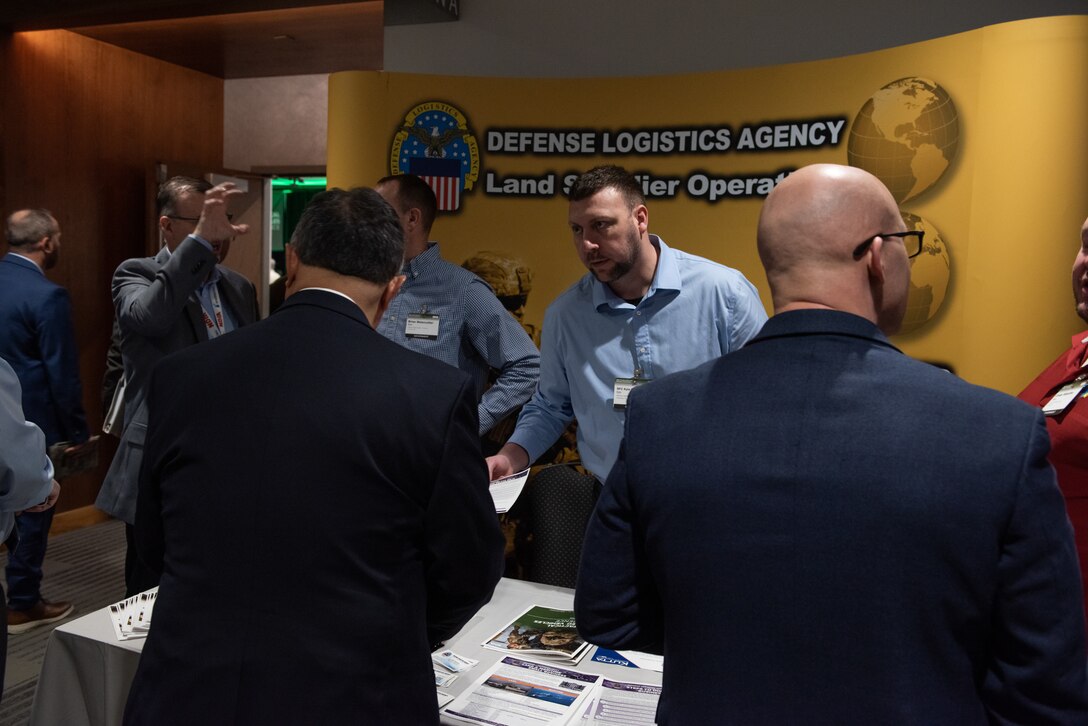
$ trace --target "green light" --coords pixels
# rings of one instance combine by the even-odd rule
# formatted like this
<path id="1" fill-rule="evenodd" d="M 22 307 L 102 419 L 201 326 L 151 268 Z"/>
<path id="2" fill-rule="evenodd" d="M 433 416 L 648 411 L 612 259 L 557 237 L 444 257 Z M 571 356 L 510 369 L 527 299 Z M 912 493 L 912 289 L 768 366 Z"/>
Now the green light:
<path id="1" fill-rule="evenodd" d="M 272 184 L 273 188 L 281 189 L 290 188 L 325 188 L 328 180 L 324 177 L 301 177 L 289 178 L 285 177 L 283 178 L 272 178 Z"/>

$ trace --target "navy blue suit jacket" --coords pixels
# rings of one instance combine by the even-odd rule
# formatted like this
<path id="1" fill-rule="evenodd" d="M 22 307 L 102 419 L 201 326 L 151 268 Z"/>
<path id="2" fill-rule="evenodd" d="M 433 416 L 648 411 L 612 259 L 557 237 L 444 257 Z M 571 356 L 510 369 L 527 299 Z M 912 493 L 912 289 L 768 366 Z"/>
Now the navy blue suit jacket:
<path id="1" fill-rule="evenodd" d="M 609 647 L 654 650 L 665 654 L 664 689 L 658 712 L 661 724 L 884 724 L 1087 723 L 1088 691 L 1081 588 L 1070 525 L 1046 455 L 1050 444 L 1040 412 L 1010 397 L 974 385 L 899 353 L 869 321 L 842 312 L 805 310 L 776 315 L 744 349 L 697 368 L 637 388 L 628 404 L 624 447 L 588 527 L 576 599 L 577 623 L 587 639 Z"/>
<path id="2" fill-rule="evenodd" d="M 331 292 L 305 290 L 292 295 L 269 319 L 163 359 L 150 380 L 148 429 L 137 504 L 136 539 L 146 564 L 163 572 L 153 620 L 124 716 L 132 724 L 271 724 L 438 723 L 429 645 L 454 633 L 488 600 L 501 573 L 504 543 L 489 492 L 486 467 L 479 448 L 475 392 L 469 378 L 457 369 L 400 347 L 373 331 L 357 305 Z"/>
<path id="3" fill-rule="evenodd" d="M 28 259 L 9 253 L 0 260 L 0 354 L 15 371 L 22 389 L 22 403 L 25 417 L 42 429 L 48 446 L 64 440 L 79 443 L 87 440 L 88 432 L 82 402 L 82 391 L 79 374 L 79 362 L 68 293 L 64 288 L 47 279 L 40 269 Z"/>

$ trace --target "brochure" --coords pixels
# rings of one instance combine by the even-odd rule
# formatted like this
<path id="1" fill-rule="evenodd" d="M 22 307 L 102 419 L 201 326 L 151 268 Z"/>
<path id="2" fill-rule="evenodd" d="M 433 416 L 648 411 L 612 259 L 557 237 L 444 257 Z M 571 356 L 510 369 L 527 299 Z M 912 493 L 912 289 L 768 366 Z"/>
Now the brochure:
<path id="1" fill-rule="evenodd" d="M 515 503 L 523 489 L 529 474 L 529 468 L 509 476 L 500 478 L 490 482 L 489 490 L 494 502 L 496 513 L 506 513 Z"/>
<path id="2" fill-rule="evenodd" d="M 534 656 L 576 664 L 591 647 L 577 632 L 573 611 L 534 605 L 483 643 L 484 647 L 505 652 L 514 652 L 519 656 Z"/>
<path id="3" fill-rule="evenodd" d="M 586 712 L 586 717 L 589 721 L 602 724 L 615 724 L 619 726 L 653 726 L 655 722 L 656 712 L 662 686 L 653 684 L 625 682 L 603 679 L 593 695 L 593 699 Z"/>
<path id="4" fill-rule="evenodd" d="M 583 673 L 560 667 L 507 656 L 489 670 L 446 708 L 445 715 L 461 721 L 504 726 L 559 726 L 568 722 L 577 714 L 582 713 L 601 676 Z"/>

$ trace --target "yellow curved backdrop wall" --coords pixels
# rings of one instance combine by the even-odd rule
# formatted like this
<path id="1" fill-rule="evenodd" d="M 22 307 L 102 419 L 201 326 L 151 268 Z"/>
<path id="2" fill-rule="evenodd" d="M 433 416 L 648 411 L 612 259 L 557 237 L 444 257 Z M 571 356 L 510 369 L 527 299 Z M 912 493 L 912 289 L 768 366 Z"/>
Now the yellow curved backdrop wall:
<path id="1" fill-rule="evenodd" d="M 329 87 L 328 173 L 330 187 L 369 186 L 390 171 L 390 148 L 407 113 L 425 102 L 440 101 L 462 111 L 479 145 L 480 179 L 463 194 L 459 211 L 440 216 L 432 232 L 447 259 L 459 263 L 478 250 L 503 250 L 523 260 L 534 273 L 525 321 L 540 326 L 546 305 L 584 273 L 571 247 L 563 195 L 516 197 L 485 193 L 487 172 L 499 179 L 583 170 L 598 163 L 616 163 L 661 177 L 764 175 L 817 162 L 847 163 L 847 136 L 858 111 L 875 92 L 896 79 L 913 76 L 935 80 L 953 99 L 959 118 L 959 150 L 938 183 L 901 206 L 938 226 L 949 252 L 950 278 L 943 306 L 927 324 L 893 341 L 914 357 L 948 362 L 966 379 L 1015 394 L 1067 345 L 1070 334 L 1086 326 L 1073 314 L 1069 275 L 1088 201 L 1088 15 L 1020 21 L 872 53 L 816 62 L 728 72 L 615 79 L 498 79 L 359 72 L 333 73 Z M 814 148 L 698 154 L 579 154 L 489 153 L 484 140 L 488 129 L 597 130 L 729 126 L 736 132 L 745 126 L 845 116 L 841 142 Z M 649 199 L 650 229 L 673 246 L 740 268 L 758 287 L 765 305 L 771 300 L 755 249 L 755 231 L 761 198 L 727 199 L 714 203 L 680 192 L 672 198 Z"/>

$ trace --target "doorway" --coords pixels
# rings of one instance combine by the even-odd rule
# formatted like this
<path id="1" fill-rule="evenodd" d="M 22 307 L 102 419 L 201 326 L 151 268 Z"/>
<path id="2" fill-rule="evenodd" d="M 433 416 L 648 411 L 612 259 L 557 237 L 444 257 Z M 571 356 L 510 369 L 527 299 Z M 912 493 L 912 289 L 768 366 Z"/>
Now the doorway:
<path id="1" fill-rule="evenodd" d="M 285 246 L 290 240 L 294 230 L 305 208 L 313 197 L 326 189 L 327 179 L 323 176 L 298 176 L 294 177 L 274 177 L 271 182 L 271 264 L 269 313 L 275 310 L 283 300 L 283 276 L 286 272 L 285 259 Z"/>

